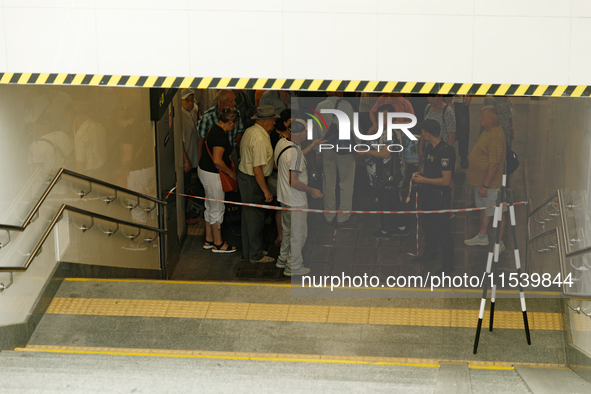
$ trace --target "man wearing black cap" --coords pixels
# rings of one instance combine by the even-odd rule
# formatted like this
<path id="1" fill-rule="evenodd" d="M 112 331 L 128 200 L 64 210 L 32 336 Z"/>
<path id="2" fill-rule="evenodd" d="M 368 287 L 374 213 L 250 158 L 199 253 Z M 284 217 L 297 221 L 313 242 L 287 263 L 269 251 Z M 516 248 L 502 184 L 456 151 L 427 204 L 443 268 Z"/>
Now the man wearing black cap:
<path id="1" fill-rule="evenodd" d="M 413 181 L 420 184 L 419 195 L 422 210 L 441 210 L 449 208 L 451 201 L 451 183 L 455 166 L 455 149 L 442 140 L 440 133 L 440 125 L 436 120 L 428 119 L 419 125 L 421 132 L 421 139 L 430 143 L 425 152 L 424 168 L 413 174 Z M 436 261 L 438 253 L 438 244 L 441 244 L 443 265 L 440 271 L 451 271 L 453 267 L 453 257 L 454 251 L 453 240 L 449 226 L 449 214 L 423 214 L 422 216 L 426 247 L 425 253 L 411 260 L 414 263 L 432 263 Z"/>

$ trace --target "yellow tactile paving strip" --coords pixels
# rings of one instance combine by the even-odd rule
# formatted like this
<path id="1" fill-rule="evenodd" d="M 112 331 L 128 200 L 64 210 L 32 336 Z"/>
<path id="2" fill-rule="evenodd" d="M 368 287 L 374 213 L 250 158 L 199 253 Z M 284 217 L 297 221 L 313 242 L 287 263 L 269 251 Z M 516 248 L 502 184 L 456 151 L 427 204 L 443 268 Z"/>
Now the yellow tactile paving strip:
<path id="1" fill-rule="evenodd" d="M 471 328 L 476 327 L 478 319 L 478 311 L 472 310 L 405 308 L 362 307 L 242 303 L 187 301 L 69 298 L 55 297 L 46 311 L 50 314 L 91 315 L 106 316 L 131 316 L 177 318 L 277 321 L 381 325 L 447 327 Z M 531 330 L 564 330 L 563 314 L 557 313 L 529 312 L 528 318 Z M 505 329 L 523 329 L 522 312 L 495 311 L 494 328 Z M 487 310 L 483 320 L 488 323 L 489 315 Z"/>
<path id="2" fill-rule="evenodd" d="M 14 351 L 67 353 L 95 354 L 168 357 L 203 358 L 213 358 L 243 360 L 298 362 L 335 363 L 356 364 L 391 365 L 438 368 L 441 363 L 467 363 L 469 368 L 480 369 L 512 370 L 516 366 L 523 366 L 549 368 L 567 368 L 564 364 L 523 363 L 515 362 L 484 361 L 466 360 L 447 360 L 389 357 L 372 357 L 298 354 L 263 353 L 186 350 L 152 349 L 126 348 L 97 347 L 61 346 L 43 345 L 28 345 L 24 348 L 16 348 Z"/>

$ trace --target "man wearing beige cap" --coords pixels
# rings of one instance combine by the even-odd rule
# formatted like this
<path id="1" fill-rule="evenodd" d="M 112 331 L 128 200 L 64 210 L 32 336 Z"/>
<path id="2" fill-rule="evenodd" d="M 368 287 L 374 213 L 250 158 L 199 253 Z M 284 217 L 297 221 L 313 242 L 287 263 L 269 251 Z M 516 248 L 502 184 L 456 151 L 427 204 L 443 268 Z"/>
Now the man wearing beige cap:
<path id="1" fill-rule="evenodd" d="M 272 173 L 274 161 L 273 156 L 273 150 L 270 139 L 270 133 L 275 124 L 275 119 L 280 117 L 275 112 L 273 106 L 259 106 L 254 116 L 255 124 L 245 131 L 240 146 L 240 153 L 241 159 L 237 174 L 240 193 L 242 202 L 260 204 L 272 202 L 273 196 L 269 190 L 265 178 Z M 270 263 L 276 260 L 263 254 L 263 231 L 265 214 L 264 209 L 242 206 L 242 235 L 243 257 L 249 259 L 251 263 Z"/>

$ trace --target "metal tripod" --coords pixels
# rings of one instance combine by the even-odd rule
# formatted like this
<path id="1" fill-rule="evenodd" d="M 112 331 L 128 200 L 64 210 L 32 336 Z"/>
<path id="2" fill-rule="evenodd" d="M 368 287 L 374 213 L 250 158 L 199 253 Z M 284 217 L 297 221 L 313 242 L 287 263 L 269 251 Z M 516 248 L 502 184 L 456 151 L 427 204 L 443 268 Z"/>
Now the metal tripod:
<path id="1" fill-rule="evenodd" d="M 523 317 L 525 331 L 528 345 L 531 345 L 531 340 L 527 315 L 524 291 L 520 278 L 522 273 L 517 238 L 516 224 L 514 204 L 512 191 L 506 187 L 506 175 L 507 163 L 504 162 L 502 185 L 497 198 L 492 225 L 492 236 L 494 240 L 490 247 L 487 260 L 486 273 L 483 283 L 483 293 L 480 306 L 479 317 L 474 345 L 473 354 L 477 353 L 489 284 L 488 281 L 491 280 L 491 302 L 489 330 L 493 330 L 494 315 L 496 291 L 497 284 L 496 283 L 500 244 L 500 226 L 502 218 L 502 211 L 503 205 L 507 205 L 509 209 L 510 219 L 513 235 L 514 255 L 516 268 L 518 276 L 519 290 L 520 300 Z M 491 277 L 491 268 L 493 272 Z"/>

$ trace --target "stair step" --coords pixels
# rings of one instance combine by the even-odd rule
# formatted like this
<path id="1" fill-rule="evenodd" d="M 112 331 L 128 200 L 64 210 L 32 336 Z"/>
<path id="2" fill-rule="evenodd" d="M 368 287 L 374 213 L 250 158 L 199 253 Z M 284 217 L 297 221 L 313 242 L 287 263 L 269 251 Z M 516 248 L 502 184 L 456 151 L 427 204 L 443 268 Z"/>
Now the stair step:
<path id="1" fill-rule="evenodd" d="M 327 363 L 389 365 L 431 368 L 442 368 L 450 379 L 463 378 L 462 371 L 466 369 L 513 370 L 517 367 L 534 367 L 562 369 L 566 368 L 564 364 L 530 363 L 523 363 L 492 361 L 468 360 L 449 360 L 385 357 L 349 356 L 306 354 L 292 354 L 243 352 L 204 351 L 165 349 L 130 348 L 74 346 L 33 345 L 28 345 L 23 348 L 15 348 L 16 352 L 79 354 L 93 354 L 156 357 L 214 358 L 244 360 L 263 361 L 306 362 Z"/>
<path id="2" fill-rule="evenodd" d="M 469 369 L 468 364 L 464 363 L 441 363 L 439 373 L 435 389 L 434 394 L 470 394 L 472 393 Z"/>
<path id="3" fill-rule="evenodd" d="M 591 384 L 580 377 L 574 372 L 567 368 L 554 368 L 550 369 L 538 368 L 533 368 L 529 366 L 518 366 L 516 369 L 519 374 L 531 391 L 536 394 L 546 394 L 565 393 L 572 394 L 586 394 L 591 393 Z"/>
<path id="4" fill-rule="evenodd" d="M 515 363 L 539 363 L 561 365 L 565 364 L 563 315 L 557 300 L 537 300 L 529 314 L 533 345 L 529 347 L 525 341 L 522 316 L 517 299 L 499 299 L 495 316 L 495 331 L 483 331 L 478 355 L 472 354 L 479 299 L 295 298 L 291 285 L 230 283 L 186 283 L 159 281 L 116 280 L 65 280 L 30 340 L 28 345 L 42 345 L 129 349 L 158 349 L 194 352 L 216 352 L 270 354 L 299 354 L 323 356 L 476 361 Z"/>
<path id="5" fill-rule="evenodd" d="M 119 355 L 5 351 L 0 353 L 0 368 L 3 372 L 3 390 L 20 393 L 41 392 L 79 393 L 96 392 L 199 392 L 275 393 L 279 391 L 296 393 L 323 392 L 331 393 L 356 392 L 389 393 L 393 392 L 418 393 L 433 392 L 447 374 L 439 365 L 427 366 L 411 366 L 380 364 L 364 364 L 347 360 L 279 360 L 275 361 L 259 360 L 249 362 L 239 359 L 230 359 L 198 357 L 158 357 Z M 514 369 L 491 366 L 479 366 L 474 364 L 468 368 L 468 377 L 474 393 L 529 393 L 528 389 Z"/>

